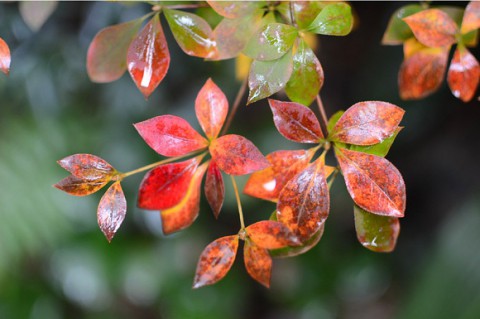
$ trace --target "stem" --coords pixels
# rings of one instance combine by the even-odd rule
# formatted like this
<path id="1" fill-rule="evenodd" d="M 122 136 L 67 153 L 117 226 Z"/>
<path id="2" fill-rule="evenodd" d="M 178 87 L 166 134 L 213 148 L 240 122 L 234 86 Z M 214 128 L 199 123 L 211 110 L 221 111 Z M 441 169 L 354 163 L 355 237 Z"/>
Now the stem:
<path id="1" fill-rule="evenodd" d="M 235 115 L 237 111 L 243 96 L 244 96 L 246 90 L 247 84 L 248 79 L 245 79 L 242 83 L 241 87 L 240 87 L 234 102 L 232 109 L 220 134 L 220 135 L 224 135 L 228 130 Z"/>
<path id="2" fill-rule="evenodd" d="M 186 4 L 170 5 L 162 6 L 168 9 L 194 9 L 204 7 L 208 7 L 208 4 L 206 3 L 200 3 L 196 4 Z"/>
<path id="3" fill-rule="evenodd" d="M 236 182 L 233 176 L 231 175 L 230 175 L 234 189 L 235 194 L 238 207 L 238 210 L 241 227 L 241 231 L 245 229 L 245 225 L 244 221 L 243 212 L 242 208 L 239 194 Z"/>
<path id="4" fill-rule="evenodd" d="M 327 127 L 328 126 L 328 122 L 325 110 L 323 104 L 323 103 L 320 97 L 320 94 L 317 94 L 316 99 L 317 104 L 323 121 L 323 123 L 325 127 L 325 132 Z M 328 132 L 327 133 L 328 135 Z"/>
<path id="5" fill-rule="evenodd" d="M 291 21 L 293 26 L 297 27 L 297 25 L 295 19 L 294 13 L 294 9 L 293 7 L 294 3 L 295 2 L 291 1 L 289 3 L 289 12 Z"/>

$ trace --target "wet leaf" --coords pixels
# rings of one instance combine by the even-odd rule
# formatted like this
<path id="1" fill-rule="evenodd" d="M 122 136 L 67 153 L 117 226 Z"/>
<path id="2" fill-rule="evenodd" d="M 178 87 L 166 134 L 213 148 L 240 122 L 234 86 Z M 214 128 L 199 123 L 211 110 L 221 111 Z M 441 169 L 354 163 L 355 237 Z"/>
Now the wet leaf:
<path id="1" fill-rule="evenodd" d="M 415 4 L 412 4 L 401 7 L 391 17 L 386 30 L 383 36 L 382 40 L 382 44 L 387 45 L 395 45 L 403 43 L 406 40 L 413 37 L 413 33 L 410 28 L 402 19 L 406 17 L 416 13 L 422 10 L 421 5 Z"/>
<path id="2" fill-rule="evenodd" d="M 403 19 L 410 27 L 418 41 L 429 47 L 444 47 L 452 45 L 456 42 L 455 36 L 458 31 L 457 25 L 448 15 L 448 14 L 438 9 L 428 9 L 409 16 Z"/>
<path id="3" fill-rule="evenodd" d="M 19 3 L 19 10 L 21 15 L 23 19 L 30 29 L 34 31 L 38 31 L 51 15 L 54 11 L 58 5 L 58 1 L 23 1 Z"/>
<path id="4" fill-rule="evenodd" d="M 170 56 L 165 36 L 160 21 L 159 16 L 157 13 L 144 27 L 135 39 L 130 44 L 127 55 L 127 62 L 128 70 L 133 80 L 145 98 L 148 98 L 164 78 L 166 76 L 170 63 Z"/>
<path id="5" fill-rule="evenodd" d="M 185 195 L 190 185 L 196 170 L 202 158 L 203 157 L 199 156 L 186 161 L 166 164 L 157 167 L 148 172 L 143 179 L 139 188 L 137 207 L 150 210 L 160 210 L 170 208 L 178 204 Z"/>
<path id="6" fill-rule="evenodd" d="M 253 35 L 246 45 L 243 53 L 256 60 L 263 61 L 269 61 L 278 59 L 288 52 L 292 47 L 295 40 L 298 35 L 297 29 L 293 26 L 280 23 L 271 23 L 264 26 Z"/>
<path id="7" fill-rule="evenodd" d="M 329 210 L 329 194 L 325 174 L 324 156 L 323 155 L 288 182 L 281 192 L 277 206 L 277 220 L 286 225 L 303 243 L 310 238 L 321 228 L 328 216 Z"/>
<path id="8" fill-rule="evenodd" d="M 308 46 L 303 39 L 299 39 L 299 44 L 296 52 L 293 57 L 293 69 L 292 74 L 285 88 L 285 91 L 290 100 L 308 106 L 314 101 L 322 86 L 324 81 L 324 74 L 320 63 L 313 51 Z"/>
<path id="9" fill-rule="evenodd" d="M 97 211 L 97 220 L 100 228 L 109 242 L 110 242 L 121 225 L 126 215 L 127 205 L 126 201 L 120 182 L 114 182 L 108 189 L 102 197 L 99 203 Z"/>
<path id="10" fill-rule="evenodd" d="M 392 217 L 375 215 L 368 212 L 355 205 L 354 210 L 355 228 L 359 242 L 367 249 L 377 252 L 390 252 L 394 250 L 400 230 L 400 224 L 398 218 Z"/>
<path id="11" fill-rule="evenodd" d="M 58 164 L 63 168 L 69 172 L 74 176 L 80 179 L 89 180 L 95 180 L 114 176 L 117 172 L 109 163 L 102 159 L 96 156 L 89 154 L 75 154 L 64 158 L 58 161 Z"/>
<path id="12" fill-rule="evenodd" d="M 202 18 L 194 14 L 182 11 L 167 9 L 163 9 L 165 16 L 176 41 L 184 52 L 189 55 L 204 58 L 213 58 L 217 55 L 216 44 L 214 39 L 212 30 L 208 23 Z"/>
<path id="13" fill-rule="evenodd" d="M 249 88 L 250 90 L 247 104 L 250 104 L 261 99 L 268 97 L 284 88 L 292 73 L 293 67 L 292 51 L 291 50 L 277 60 L 269 61 L 255 61 L 251 64 L 248 81 Z"/>
<path id="14" fill-rule="evenodd" d="M 324 224 L 322 224 L 319 230 L 309 239 L 299 246 L 288 247 L 272 250 L 269 251 L 271 256 L 275 258 L 282 258 L 298 256 L 307 252 L 317 245 L 321 238 L 324 232 Z"/>
<path id="15" fill-rule="evenodd" d="M 351 12 L 351 8 L 348 4 L 342 3 L 333 3 L 335 4 L 330 4 L 324 7 L 314 20 L 308 27 L 307 30 L 315 33 L 324 35 L 343 36 L 349 34 L 352 29 L 353 25 L 353 17 Z"/>
<path id="16" fill-rule="evenodd" d="M 466 34 L 479 28 L 480 28 L 480 2 L 474 1 L 470 1 L 465 10 L 461 27 L 461 32 L 462 34 Z"/>
<path id="17" fill-rule="evenodd" d="M 135 127 L 140 135 L 150 147 L 158 153 L 164 156 L 179 156 L 187 154 L 191 152 L 199 150 L 208 146 L 207 140 L 201 136 L 198 132 L 193 129 L 187 121 L 182 118 L 172 115 L 161 115 L 145 121 L 134 124 Z"/>
<path id="18" fill-rule="evenodd" d="M 206 135 L 209 139 L 213 139 L 217 137 L 225 121 L 228 111 L 228 101 L 225 95 L 219 87 L 209 78 L 198 94 L 195 103 L 195 112 L 201 126 Z"/>
<path id="19" fill-rule="evenodd" d="M 206 0 L 212 9 L 220 15 L 226 18 L 230 19 L 234 19 L 242 17 L 247 16 L 258 8 L 263 5 L 263 1 L 254 2 L 250 1 L 218 1 Z"/>
<path id="20" fill-rule="evenodd" d="M 161 216 L 163 233 L 166 235 L 179 231 L 188 227 L 193 223 L 198 216 L 199 210 L 201 192 L 200 189 L 203 176 L 209 163 L 204 163 L 196 170 L 185 194 L 185 195 L 177 205 L 161 211 Z"/>
<path id="21" fill-rule="evenodd" d="M 91 81 L 99 83 L 103 83 L 115 81 L 121 77 L 127 69 L 127 52 L 130 44 L 140 28 L 142 23 L 143 19 L 137 19 L 128 22 L 107 27 L 98 32 L 90 44 L 87 55 L 87 72 Z"/>
<path id="22" fill-rule="evenodd" d="M 459 45 L 455 51 L 454 55 L 449 68 L 447 79 L 448 83 L 453 95 L 465 102 L 470 101 L 474 96 L 479 83 L 480 73 L 480 67 L 479 63 L 471 53 L 463 46 Z"/>
<path id="23" fill-rule="evenodd" d="M 248 180 L 244 189 L 244 193 L 254 197 L 276 202 L 282 189 L 294 176 L 307 167 L 315 152 L 308 150 L 298 150 L 294 151 L 286 150 L 272 152 L 265 157 L 271 165 L 263 170 L 253 173 Z"/>
<path id="24" fill-rule="evenodd" d="M 238 235 L 230 235 L 232 236 L 227 236 L 217 239 L 208 245 L 202 252 L 197 265 L 193 286 L 194 289 L 207 285 L 211 285 L 219 281 L 227 274 L 234 262 L 238 247 L 238 242 L 239 240 Z"/>
<path id="25" fill-rule="evenodd" d="M 1 38 L 0 39 L 0 71 L 7 75 L 9 75 L 11 60 L 11 55 L 9 47 L 5 41 Z"/>
<path id="26" fill-rule="evenodd" d="M 270 283 L 272 264 L 272 259 L 269 254 L 268 250 L 267 250 L 256 245 L 247 240 L 244 246 L 244 261 L 245 267 L 249 275 L 255 280 L 269 289 Z"/>
<path id="27" fill-rule="evenodd" d="M 397 128 L 404 114 L 404 110 L 390 103 L 379 101 L 368 101 L 356 103 L 352 106 L 343 114 L 334 127 L 329 137 L 331 140 L 349 144 L 362 145 L 371 145 L 379 143 L 393 134 Z"/>
<path id="28" fill-rule="evenodd" d="M 253 224 L 247 227 L 246 228 L 246 232 L 249 237 L 253 243 L 259 247 L 267 249 L 277 249 L 282 248 L 288 246 L 297 246 L 301 243 L 296 236 L 290 231 L 288 227 L 281 223 L 282 222 L 265 220 Z"/>
<path id="29" fill-rule="evenodd" d="M 355 151 L 371 154 L 376 155 L 381 157 L 385 157 L 388 153 L 396 137 L 400 131 L 401 131 L 402 127 L 398 127 L 393 134 L 389 137 L 388 137 L 378 144 L 366 146 L 352 145 L 351 145 L 349 149 Z"/>
<path id="30" fill-rule="evenodd" d="M 305 106 L 294 102 L 285 102 L 269 99 L 269 104 L 272 110 L 274 122 L 277 129 L 284 137 L 290 140 L 301 143 L 317 143 L 324 137 L 318 120 L 312 110 Z"/>
<path id="31" fill-rule="evenodd" d="M 209 165 L 207 172 L 204 188 L 206 198 L 214 214 L 215 218 L 218 218 L 220 212 L 223 205 L 225 194 L 224 184 L 222 175 L 216 163 L 212 160 Z"/>
<path id="32" fill-rule="evenodd" d="M 110 178 L 106 178 L 91 180 L 87 180 L 81 179 L 72 175 L 70 175 L 53 186 L 60 190 L 61 190 L 71 195 L 78 196 L 86 196 L 92 194 L 96 192 L 105 186 L 110 180 Z"/>
<path id="33" fill-rule="evenodd" d="M 213 141 L 210 146 L 210 152 L 213 159 L 221 170 L 231 175 L 245 175 L 265 168 L 269 166 L 269 162 L 265 158 L 252 142 L 241 136 L 232 134 L 223 136 Z"/>
<path id="34" fill-rule="evenodd" d="M 327 126 L 327 130 L 330 136 L 331 132 L 332 134 L 333 129 L 338 121 L 342 116 L 345 112 L 346 111 L 340 110 L 333 114 L 328 121 Z"/>
<path id="35" fill-rule="evenodd" d="M 354 202 L 363 209 L 375 214 L 393 217 L 403 217 L 406 203 L 406 194 L 404 181 L 400 173 L 390 162 L 383 158 L 378 156 L 337 148 L 335 148 L 335 153 L 343 174 L 348 191 Z"/>

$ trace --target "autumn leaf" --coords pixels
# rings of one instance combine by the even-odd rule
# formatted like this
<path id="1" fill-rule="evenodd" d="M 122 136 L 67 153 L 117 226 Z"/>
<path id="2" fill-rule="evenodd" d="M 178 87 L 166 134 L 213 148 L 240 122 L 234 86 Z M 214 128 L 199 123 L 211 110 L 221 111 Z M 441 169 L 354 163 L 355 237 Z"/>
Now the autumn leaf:
<path id="1" fill-rule="evenodd" d="M 366 153 L 376 155 L 381 157 L 385 157 L 388 153 L 399 132 L 402 130 L 402 127 L 398 127 L 393 134 L 389 137 L 388 137 L 381 142 L 377 144 L 365 146 L 355 145 L 350 145 L 350 150 Z"/>
<path id="2" fill-rule="evenodd" d="M 126 215 L 127 205 L 126 201 L 120 182 L 114 182 L 108 189 L 102 197 L 99 203 L 97 211 L 97 220 L 100 228 L 109 242 L 110 242 L 121 225 Z"/>
<path id="3" fill-rule="evenodd" d="M 353 25 L 353 17 L 351 12 L 351 8 L 348 4 L 344 3 L 333 3 L 335 4 L 330 4 L 324 7 L 311 24 L 307 28 L 306 30 L 319 34 L 326 35 L 339 36 L 343 36 L 349 34 L 352 29 Z"/>
<path id="4" fill-rule="evenodd" d="M 262 4 L 261 2 L 243 1 L 217 1 L 207 0 L 207 2 L 212 9 L 220 15 L 226 18 L 230 19 L 234 19 L 242 17 L 247 16 L 254 11 L 259 8 Z"/>
<path id="5" fill-rule="evenodd" d="M 284 258 L 297 256 L 303 254 L 307 252 L 317 245 L 322 237 L 324 232 L 324 224 L 322 224 L 319 230 L 307 240 L 298 246 L 286 247 L 269 251 L 270 255 L 275 258 Z"/>
<path id="6" fill-rule="evenodd" d="M 480 28 L 480 2 L 476 1 L 470 1 L 465 10 L 461 27 L 461 32 L 462 34 L 466 34 L 479 28 Z"/>
<path id="7" fill-rule="evenodd" d="M 454 55 L 449 68 L 447 79 L 448 83 L 453 95 L 465 102 L 470 101 L 474 96 L 479 83 L 480 73 L 480 67 L 479 63 L 471 53 L 463 46 L 459 45 L 455 51 Z"/>
<path id="8" fill-rule="evenodd" d="M 323 8 L 328 5 L 328 2 L 322 1 L 293 1 L 293 11 L 295 19 L 299 29 L 306 29 L 315 19 Z M 290 14 L 290 3 L 285 3 L 285 8 L 287 12 L 283 15 L 289 18 Z"/>
<path id="9" fill-rule="evenodd" d="M 287 246 L 297 246 L 301 243 L 296 236 L 290 231 L 288 227 L 281 223 L 282 222 L 274 221 L 264 220 L 251 225 L 246 228 L 246 232 L 249 237 L 255 245 L 262 248 L 269 249 L 276 249 L 283 248 Z"/>
<path id="10" fill-rule="evenodd" d="M 204 188 L 205 195 L 215 217 L 218 218 L 220 212 L 223 205 L 225 194 L 224 184 L 222 175 L 220 170 L 213 159 L 209 165 L 207 172 Z"/>
<path id="11" fill-rule="evenodd" d="M 255 280 L 263 285 L 268 288 L 270 287 L 270 283 L 272 264 L 272 259 L 269 254 L 267 250 L 256 245 L 247 240 L 244 246 L 244 261 L 245 267 L 249 275 Z"/>
<path id="12" fill-rule="evenodd" d="M 293 26 L 280 23 L 270 23 L 259 29 L 250 39 L 243 51 L 244 54 L 256 60 L 263 61 L 269 61 L 278 59 L 288 52 L 292 47 L 294 42 L 298 35 L 298 30 Z"/>
<path id="13" fill-rule="evenodd" d="M 53 186 L 67 193 L 74 196 L 86 196 L 94 193 L 104 187 L 110 180 L 110 178 L 104 178 L 92 180 L 87 180 L 83 179 L 70 175 Z"/>
<path id="14" fill-rule="evenodd" d="M 198 94 L 195 103 L 195 110 L 197 118 L 204 132 L 209 139 L 215 139 L 218 135 L 225 121 L 228 111 L 228 101 L 225 95 L 217 85 L 209 78 Z"/>
<path id="15" fill-rule="evenodd" d="M 208 245 L 201 254 L 197 266 L 193 286 L 194 289 L 207 285 L 212 285 L 225 277 L 233 264 L 236 256 L 239 240 L 238 235 L 232 235 L 219 238 Z"/>
<path id="16" fill-rule="evenodd" d="M 386 30 L 383 36 L 382 40 L 382 44 L 387 45 L 395 45 L 403 43 L 406 40 L 414 36 L 409 26 L 402 19 L 406 17 L 416 13 L 422 10 L 422 6 L 417 4 L 411 4 L 402 7 L 397 10 L 391 17 Z"/>
<path id="17" fill-rule="evenodd" d="M 1 38 L 0 39 L 0 69 L 4 74 L 9 75 L 11 59 L 11 55 L 9 47 L 5 41 Z"/>
<path id="18" fill-rule="evenodd" d="M 94 155 L 88 154 L 75 154 L 70 156 L 69 156 L 62 159 L 57 162 L 60 166 L 66 170 L 79 179 L 90 180 L 96 180 L 101 179 L 110 178 L 118 173 L 109 163 L 102 159 Z"/>

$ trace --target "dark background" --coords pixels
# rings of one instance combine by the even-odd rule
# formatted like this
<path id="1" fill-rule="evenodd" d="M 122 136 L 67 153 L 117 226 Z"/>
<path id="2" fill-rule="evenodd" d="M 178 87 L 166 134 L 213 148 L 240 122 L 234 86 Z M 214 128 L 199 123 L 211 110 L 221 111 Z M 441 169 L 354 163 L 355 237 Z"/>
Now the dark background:
<path id="1" fill-rule="evenodd" d="M 70 197 L 50 186 L 67 175 L 55 161 L 73 153 L 92 153 L 104 158 L 120 170 L 127 171 L 159 159 L 136 133 L 132 124 L 160 114 L 173 114 L 184 117 L 198 129 L 193 110 L 195 95 L 209 76 L 226 92 L 231 104 L 240 85 L 234 78 L 234 61 L 210 62 L 187 56 L 180 50 L 164 23 L 172 59 L 168 75 L 147 102 L 128 76 L 109 84 L 92 84 L 86 75 L 85 62 L 88 44 L 102 27 L 140 17 L 150 9 L 146 4 L 86 3 L 62 2 L 39 32 L 32 32 L 22 20 L 16 3 L 0 3 L 0 36 L 6 40 L 12 51 L 11 77 L 0 76 L 0 318 L 302 318 L 480 318 L 480 193 L 479 172 L 480 104 L 477 99 L 465 104 L 453 97 L 445 83 L 434 95 L 419 101 L 402 101 L 398 96 L 397 73 L 402 60 L 402 47 L 382 46 L 380 42 L 390 16 L 408 2 L 353 2 L 357 23 L 355 30 L 347 37 L 321 37 L 317 52 L 327 78 L 321 92 L 328 115 L 363 100 L 384 100 L 403 107 L 407 112 L 402 123 L 404 127 L 387 158 L 402 171 L 407 187 L 407 208 L 396 250 L 389 254 L 377 254 L 364 249 L 357 241 L 354 228 L 352 202 L 340 177 L 332 188 L 331 211 L 322 240 L 313 250 L 299 257 L 275 260 L 271 288 L 267 290 L 249 278 L 244 269 L 240 255 L 227 277 L 215 286 L 192 290 L 191 285 L 198 257 L 203 248 L 215 238 L 235 233 L 239 226 L 231 186 L 227 185 L 227 200 L 218 222 L 214 219 L 203 198 L 200 217 L 192 227 L 167 238 L 161 234 L 158 214 L 139 210 L 135 207 L 136 192 L 142 176 L 131 177 L 123 183 L 128 203 L 127 217 L 112 243 L 108 244 L 96 223 L 96 206 L 102 192 L 85 198 Z M 259 102 L 247 108 L 242 105 L 229 131 L 252 139 L 265 155 L 276 149 L 294 149 L 303 147 L 287 141 L 276 132 L 268 105 Z M 273 204 L 242 196 L 247 223 L 267 218 L 274 208 Z M 441 3 L 465 7 L 466 2 Z M 242 187 L 247 178 L 239 178 Z M 472 52 L 479 58 L 477 47 Z"/>

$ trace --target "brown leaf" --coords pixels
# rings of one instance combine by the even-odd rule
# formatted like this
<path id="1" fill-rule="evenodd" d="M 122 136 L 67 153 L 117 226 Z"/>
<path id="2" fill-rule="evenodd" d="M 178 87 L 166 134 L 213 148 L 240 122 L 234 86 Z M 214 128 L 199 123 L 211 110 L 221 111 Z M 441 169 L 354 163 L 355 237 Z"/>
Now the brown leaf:
<path id="1" fill-rule="evenodd" d="M 448 14 L 438 9 L 428 9 L 414 14 L 404 18 L 403 19 L 411 28 L 416 38 L 423 44 L 430 47 L 446 47 L 456 43 L 456 34 L 458 30 L 456 23 L 448 16 Z"/>
<path id="2" fill-rule="evenodd" d="M 105 178 L 109 177 L 114 176 L 117 172 L 109 163 L 102 159 L 94 155 L 88 154 L 76 154 L 69 156 L 62 159 L 57 162 L 60 166 L 69 172 L 74 176 L 80 179 L 89 180 L 93 180 Z"/>
<path id="3" fill-rule="evenodd" d="M 108 183 L 110 179 L 104 179 L 86 180 L 78 178 L 72 175 L 70 175 L 53 186 L 60 190 L 61 190 L 71 195 L 78 196 L 86 196 L 94 193 L 99 190 L 103 187 Z"/>
<path id="4" fill-rule="evenodd" d="M 269 254 L 267 250 L 256 245 L 247 240 L 244 246 L 244 261 L 245 267 L 249 275 L 255 280 L 263 285 L 268 288 L 270 287 L 270 281 L 272 265 L 272 259 Z"/>
<path id="5" fill-rule="evenodd" d="M 205 195 L 215 217 L 218 218 L 220 212 L 223 205 L 225 194 L 224 184 L 222 175 L 220 170 L 213 159 L 209 165 L 206 177 L 204 188 Z"/>
<path id="6" fill-rule="evenodd" d="M 4 74 L 8 75 L 10 70 L 11 56 L 11 55 L 9 47 L 5 41 L 1 38 L 0 39 L 0 69 Z"/>
<path id="7" fill-rule="evenodd" d="M 110 242 L 121 225 L 126 215 L 127 205 L 126 201 L 120 182 L 114 182 L 109 188 L 102 197 L 99 203 L 97 211 L 97 220 L 100 228 L 109 242 Z"/>
<path id="8" fill-rule="evenodd" d="M 458 46 L 455 52 L 449 68 L 447 79 L 448 83 L 453 95 L 465 102 L 469 101 L 473 98 L 479 83 L 480 73 L 480 67 L 479 63 L 471 53 L 464 46 Z"/>
<path id="9" fill-rule="evenodd" d="M 252 241 L 259 247 L 267 249 L 277 249 L 282 248 L 288 246 L 297 246 L 301 243 L 296 237 L 289 229 L 289 228 L 280 222 L 268 220 L 264 220 L 253 224 L 247 227 L 246 230 L 247 234 Z"/>

